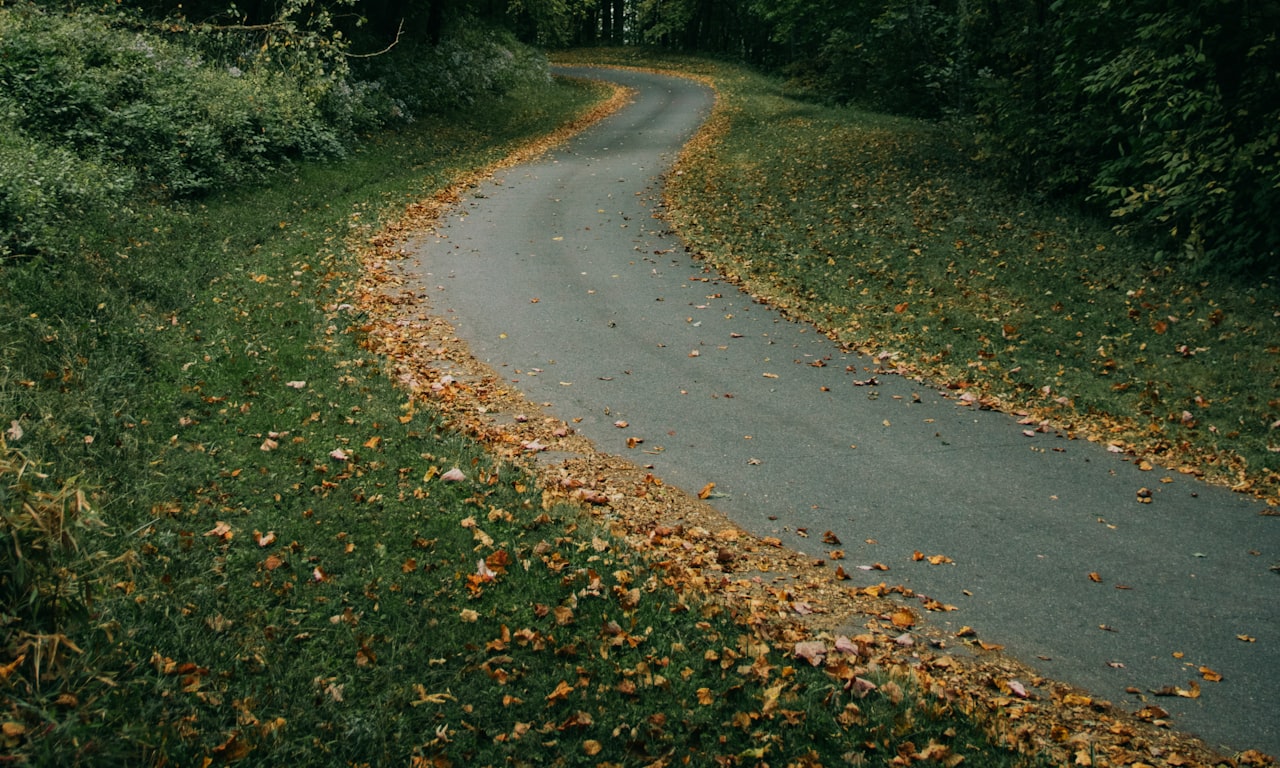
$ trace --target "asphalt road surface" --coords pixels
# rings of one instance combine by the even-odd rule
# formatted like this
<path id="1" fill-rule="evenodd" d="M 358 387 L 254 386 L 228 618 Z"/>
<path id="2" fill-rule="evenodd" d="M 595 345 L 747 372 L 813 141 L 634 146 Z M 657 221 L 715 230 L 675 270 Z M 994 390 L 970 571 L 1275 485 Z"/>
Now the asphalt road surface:
<path id="1" fill-rule="evenodd" d="M 1094 443 L 1026 430 L 1008 415 L 977 409 L 904 377 L 877 372 L 877 361 L 847 354 L 811 327 L 786 320 L 694 262 L 659 218 L 661 176 L 710 110 L 713 95 L 700 85 L 668 77 L 609 70 L 565 70 L 638 88 L 634 103 L 543 158 L 507 171 L 478 188 L 418 245 L 417 278 L 435 313 L 450 320 L 478 357 L 557 417 L 570 420 L 601 449 L 653 466 L 656 475 L 691 492 L 716 482 L 712 503 L 745 528 L 816 556 L 825 554 L 820 532 L 831 530 L 841 538 L 853 584 L 889 581 L 959 608 L 929 619 L 953 630 L 964 624 L 1040 671 L 1134 710 L 1142 705 L 1130 686 L 1171 713 L 1175 727 L 1203 737 L 1212 747 L 1280 752 L 1280 577 L 1280 518 L 1263 515 L 1260 503 L 1158 468 L 1150 472 Z M 1150 692 L 1172 685 L 1187 690 L 1194 679 L 1201 687 L 1200 698 L 1154 697 Z M 912 560 L 915 552 L 949 557 L 950 564 Z M 857 570 L 874 562 L 889 566 L 890 572 Z M 1219 683 L 1204 679 L 1200 666 L 1221 674 Z M 1142 487 L 1152 489 L 1152 503 L 1137 502 Z M 640 448 L 627 449 L 631 436 L 645 439 Z"/>

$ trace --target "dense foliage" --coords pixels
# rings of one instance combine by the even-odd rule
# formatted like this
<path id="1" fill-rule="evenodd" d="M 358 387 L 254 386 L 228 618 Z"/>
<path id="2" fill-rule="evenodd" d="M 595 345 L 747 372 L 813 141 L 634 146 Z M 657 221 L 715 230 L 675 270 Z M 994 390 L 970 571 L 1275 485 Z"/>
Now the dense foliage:
<path id="1" fill-rule="evenodd" d="M 1280 209 L 1280 4 L 1250 0 L 1087 2 L 1076 0 L 666 0 L 634 0 L 626 6 L 628 42 L 734 56 L 791 74 L 795 87 L 825 99 L 918 116 L 950 118 L 971 129 L 987 167 L 1025 191 L 1075 200 L 1116 217 L 1118 225 L 1154 238 L 1167 254 L 1234 270 L 1274 270 L 1280 256 L 1280 226 L 1268 212 Z"/>
<path id="2" fill-rule="evenodd" d="M 244 71 L 242 83 L 209 85 L 211 99 L 183 92 L 212 127 L 183 137 L 188 147 L 156 147 L 158 135 L 177 135 L 166 121 L 190 107 L 173 98 L 166 108 L 120 111 L 112 120 L 142 129 L 137 139 L 155 158 L 142 175 L 179 188 L 202 188 L 219 181 L 209 165 L 221 165 L 216 141 L 240 127 L 263 127 L 224 166 L 231 175 L 242 174 L 276 151 L 297 155 L 332 150 L 331 126 L 311 118 L 347 118 L 348 128 L 404 109 L 406 100 L 446 107 L 505 80 L 479 70 L 495 56 L 459 54 L 444 41 L 448 31 L 479 21 L 539 45 L 633 44 L 728 56 L 788 74 L 799 93 L 904 114 L 954 120 L 978 140 L 974 154 L 989 170 L 1022 191 L 1068 199 L 1114 217 L 1119 229 L 1138 231 L 1169 256 L 1235 271 L 1272 271 L 1280 258 L 1280 224 L 1268 213 L 1280 207 L 1280 3 L 1255 0 L 1084 2 L 1077 0 L 627 0 L 299 0 L 264 2 L 134 0 L 117 4 L 142 18 L 163 19 L 211 53 L 210 41 L 221 41 L 215 63 Z M 65 173 L 58 149 L 8 141 L 1 150 L 6 169 L 32 165 L 17 158 L 35 156 L 57 181 L 51 188 L 26 192 L 35 211 L 85 205 L 93 192 L 133 181 L 90 162 Z M 282 100 L 289 124 L 257 126 L 262 114 L 228 107 L 250 92 L 267 101 Z M 153 66 L 173 52 L 150 41 L 128 55 Z M 390 47 L 405 53 L 392 68 L 375 58 L 347 59 Z M 36 213 L 15 237 L 29 242 L 50 217 Z M 60 98 L 84 99 L 37 82 L 22 87 Z M 166 80 L 143 76 L 138 86 L 164 92 Z M 349 79 L 361 64 L 373 64 L 376 77 Z M 5 126 L 13 126 L 15 109 L 2 97 Z M 409 87 L 409 97 L 378 90 L 392 84 Z M 108 82 L 102 99 L 130 84 Z M 96 141 L 91 134 L 73 137 L 78 146 Z M 282 72 L 298 82 L 275 88 Z M 318 99 L 295 105 L 299 90 Z M 135 152 L 138 146 L 116 146 L 116 154 Z M 247 55 L 251 68 L 232 59 Z"/>
<path id="3" fill-rule="evenodd" d="M 506 32 L 471 23 L 444 30 L 435 44 L 410 41 L 378 56 L 353 55 L 336 18 L 303 2 L 290 2 L 264 23 L 238 19 L 193 22 L 179 16 L 163 21 L 131 10 L 61 12 L 31 2 L 0 7 L 0 255 L 57 255 L 75 245 L 67 240 L 68 222 L 124 213 L 144 201 L 194 196 L 263 178 L 263 174 L 295 160 L 342 156 L 368 131 L 408 122 L 418 115 L 454 109 L 548 76 L 544 59 Z"/>

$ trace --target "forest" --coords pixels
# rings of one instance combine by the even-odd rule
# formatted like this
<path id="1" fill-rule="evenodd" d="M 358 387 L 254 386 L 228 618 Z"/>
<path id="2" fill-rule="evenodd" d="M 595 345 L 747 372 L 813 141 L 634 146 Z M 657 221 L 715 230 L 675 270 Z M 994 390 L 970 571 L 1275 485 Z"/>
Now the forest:
<path id="1" fill-rule="evenodd" d="M 36 3 L 49 9 L 105 10 L 119 26 L 146 26 L 189 41 L 196 38 L 205 53 L 235 66 L 246 50 L 270 52 L 315 94 L 344 79 L 364 91 L 340 108 L 339 121 L 398 114 L 394 101 L 432 78 L 439 87 L 421 100 L 444 106 L 472 85 L 465 73 L 492 65 L 482 55 L 436 79 L 420 61 L 435 58 L 449 28 L 494 28 L 540 48 L 604 45 L 649 46 L 734 60 L 786 78 L 788 95 L 949 122 L 968 138 L 974 163 L 1018 192 L 1067 202 L 1112 219 L 1117 228 L 1150 238 L 1156 251 L 1179 263 L 1240 274 L 1269 274 L 1280 251 L 1280 223 L 1271 213 L 1280 208 L 1280 6 L 1275 0 L 1134 0 L 1127 2 L 1064 0 L 686 0 L 256 0 L 249 2 L 126 0 L 108 5 Z M 52 95 L 2 76 L 14 97 Z M 313 135 L 291 140 L 316 150 L 327 138 Z"/>

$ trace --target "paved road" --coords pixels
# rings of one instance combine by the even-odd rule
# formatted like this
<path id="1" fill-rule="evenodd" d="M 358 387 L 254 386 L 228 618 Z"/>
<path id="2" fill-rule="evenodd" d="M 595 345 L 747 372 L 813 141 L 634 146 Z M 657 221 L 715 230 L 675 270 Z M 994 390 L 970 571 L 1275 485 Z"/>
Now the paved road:
<path id="1" fill-rule="evenodd" d="M 658 217 L 660 176 L 709 110 L 712 96 L 700 86 L 653 75 L 609 71 L 608 78 L 640 89 L 634 104 L 541 160 L 507 171 L 456 209 L 439 232 L 421 243 L 419 277 L 435 311 L 450 320 L 480 358 L 561 419 L 582 418 L 578 428 L 602 449 L 649 463 L 664 480 L 695 492 L 709 482 L 717 483 L 715 504 L 744 527 L 815 555 L 823 551 L 819 534 L 830 529 L 844 541 L 845 567 L 868 583 L 897 582 L 960 609 L 932 617 L 955 628 L 965 624 L 1051 677 L 1076 684 L 1120 704 L 1140 706 L 1126 686 L 1148 691 L 1200 681 L 1200 698 L 1153 698 L 1179 726 L 1219 747 L 1280 752 L 1280 575 L 1268 569 L 1280 560 L 1280 521 L 1246 498 L 1159 470 L 1145 471 L 1094 444 L 1044 433 L 1028 437 L 1009 415 L 977 411 L 920 384 L 875 371 L 875 361 L 845 354 L 811 327 L 787 321 L 690 260 Z M 941 566 L 911 559 L 915 551 L 952 558 Z M 642 437 L 647 454 L 625 447 L 628 436 Z M 851 569 L 874 562 L 890 566 L 888 573 Z M 1221 683 L 1202 679 L 1200 665 L 1222 674 Z M 1141 486 L 1154 490 L 1152 504 L 1136 502 Z"/>

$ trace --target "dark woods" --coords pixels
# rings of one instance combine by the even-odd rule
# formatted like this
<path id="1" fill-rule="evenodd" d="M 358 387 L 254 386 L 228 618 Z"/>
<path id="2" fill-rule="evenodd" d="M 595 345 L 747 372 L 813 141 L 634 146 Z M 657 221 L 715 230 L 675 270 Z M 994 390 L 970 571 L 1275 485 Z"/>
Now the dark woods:
<path id="1" fill-rule="evenodd" d="M 268 37 L 280 30 L 318 35 L 340 46 L 359 74 L 360 57 L 397 47 L 403 61 L 439 45 L 447 30 L 477 26 L 503 29 L 525 42 L 545 47 L 593 45 L 645 45 L 739 60 L 787 77 L 789 92 L 801 97 L 953 122 L 974 139 L 974 158 L 1021 192 L 1084 205 L 1153 240 L 1168 258 L 1238 272 L 1273 269 L 1280 255 L 1280 139 L 1280 0 L 821 0 L 273 0 L 172 2 L 129 0 L 111 6 L 191 27 L 237 29 Z M 387 65 L 370 58 L 371 79 L 380 78 Z"/>

